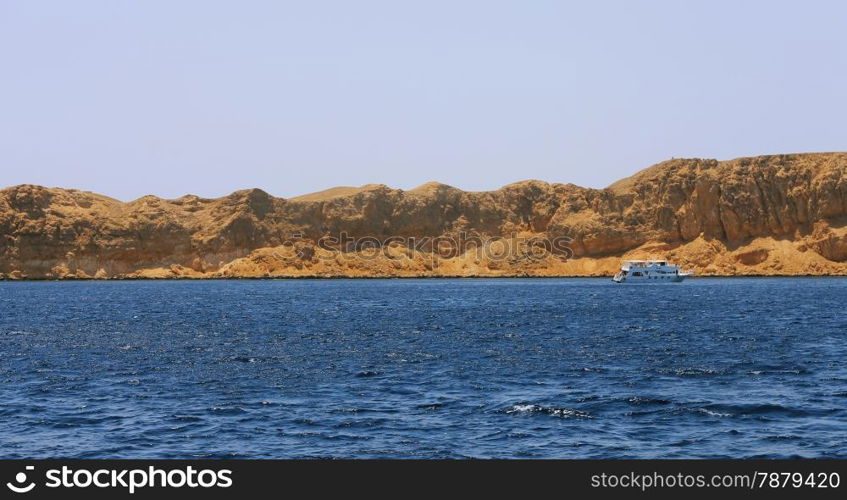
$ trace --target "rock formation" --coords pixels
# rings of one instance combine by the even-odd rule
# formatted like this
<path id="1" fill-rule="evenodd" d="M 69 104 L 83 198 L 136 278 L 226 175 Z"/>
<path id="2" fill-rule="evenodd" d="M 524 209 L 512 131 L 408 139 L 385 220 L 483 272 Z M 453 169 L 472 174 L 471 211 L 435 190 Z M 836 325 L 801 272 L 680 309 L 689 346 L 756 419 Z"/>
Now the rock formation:
<path id="1" fill-rule="evenodd" d="M 190 195 L 170 200 L 148 196 L 126 203 L 94 193 L 22 184 L 0 191 L 0 278 L 102 278 L 358 276 L 553 276 L 612 275 L 622 258 L 666 258 L 704 275 L 847 275 L 847 152 L 763 156 L 731 160 L 677 159 L 663 162 L 600 190 L 538 181 L 522 181 L 491 192 L 466 192 L 444 184 L 428 183 L 407 192 L 381 185 L 343 187 L 290 199 L 276 198 L 258 189 L 239 191 L 223 198 L 208 199 Z M 418 246 L 415 242 L 434 237 L 462 242 L 478 239 L 495 250 L 493 254 L 469 245 L 447 255 L 431 244 Z M 567 248 L 545 248 L 530 258 L 526 252 L 531 239 L 567 241 Z M 345 235 L 358 243 L 318 244 L 320 237 Z"/>

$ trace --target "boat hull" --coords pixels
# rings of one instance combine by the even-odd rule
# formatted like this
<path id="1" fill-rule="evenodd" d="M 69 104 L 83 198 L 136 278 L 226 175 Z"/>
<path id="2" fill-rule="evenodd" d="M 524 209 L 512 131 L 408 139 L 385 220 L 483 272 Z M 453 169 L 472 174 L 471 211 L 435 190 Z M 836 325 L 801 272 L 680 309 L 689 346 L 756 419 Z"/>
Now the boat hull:
<path id="1" fill-rule="evenodd" d="M 659 277 L 654 278 L 646 277 L 634 277 L 630 276 L 622 277 L 615 276 L 612 280 L 617 283 L 678 283 L 683 281 L 688 276 L 678 275 L 677 276 Z"/>

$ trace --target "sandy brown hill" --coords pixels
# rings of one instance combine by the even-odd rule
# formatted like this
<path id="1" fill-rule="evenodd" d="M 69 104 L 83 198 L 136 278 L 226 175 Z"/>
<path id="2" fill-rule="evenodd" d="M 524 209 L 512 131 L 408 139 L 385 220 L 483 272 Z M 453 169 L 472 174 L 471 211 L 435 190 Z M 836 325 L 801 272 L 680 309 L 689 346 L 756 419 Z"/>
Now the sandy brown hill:
<path id="1" fill-rule="evenodd" d="M 382 185 L 338 188 L 286 200 L 257 189 L 239 191 L 222 198 L 208 199 L 190 195 L 170 200 L 148 196 L 126 203 L 90 192 L 25 185 L 0 190 L 0 275 L 10 278 L 126 277 L 413 276 L 610 275 L 623 257 L 664 257 L 681 263 L 702 274 L 847 274 L 847 152 L 764 156 L 731 160 L 675 159 L 648 168 L 603 190 L 537 181 L 518 182 L 490 192 L 466 192 L 444 184 L 428 183 L 407 192 Z M 407 242 L 393 243 L 376 253 L 350 247 L 331 251 L 315 245 L 318 238 L 345 233 L 352 238 L 451 236 L 456 241 L 467 235 L 502 238 L 496 245 L 519 248 L 528 237 L 570 238 L 568 255 L 552 254 L 529 260 L 520 251 L 498 259 L 472 251 L 434 259 L 427 249 L 415 249 Z"/>

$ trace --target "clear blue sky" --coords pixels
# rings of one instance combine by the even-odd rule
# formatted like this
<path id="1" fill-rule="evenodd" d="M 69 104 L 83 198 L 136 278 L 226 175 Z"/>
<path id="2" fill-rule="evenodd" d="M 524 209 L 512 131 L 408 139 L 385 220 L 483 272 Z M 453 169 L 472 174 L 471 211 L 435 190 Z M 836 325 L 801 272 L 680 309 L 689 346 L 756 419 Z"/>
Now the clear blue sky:
<path id="1" fill-rule="evenodd" d="M 434 179 L 470 190 L 491 189 L 527 177 L 599 187 L 669 157 L 729 158 L 770 153 L 847 150 L 847 8 L 845 2 L 711 1 L 319 1 L 63 1 L 0 0 L 0 186 L 29 183 L 93 190 L 126 200 L 150 193 L 173 198 L 189 192 L 214 197 L 245 187 L 260 187 L 277 196 L 292 196 L 333 186 L 379 182 L 403 189 Z"/>

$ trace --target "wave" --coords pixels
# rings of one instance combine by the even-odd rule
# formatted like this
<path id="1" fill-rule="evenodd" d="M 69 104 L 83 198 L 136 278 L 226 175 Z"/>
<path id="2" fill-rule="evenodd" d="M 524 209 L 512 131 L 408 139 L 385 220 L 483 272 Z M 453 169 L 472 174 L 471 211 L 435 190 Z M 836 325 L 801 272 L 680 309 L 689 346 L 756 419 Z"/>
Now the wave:
<path id="1" fill-rule="evenodd" d="M 662 369 L 658 370 L 658 373 L 662 375 L 669 375 L 681 377 L 708 377 L 725 375 L 729 374 L 728 370 L 707 368 L 687 367 L 688 368 Z"/>
<path id="2" fill-rule="evenodd" d="M 549 407 L 533 404 L 517 404 L 499 411 L 505 414 L 541 414 L 554 416 L 564 418 L 594 418 L 587 412 L 571 408 L 559 407 Z"/>
<path id="3" fill-rule="evenodd" d="M 747 372 L 750 375 L 758 376 L 765 375 L 778 375 L 782 374 L 789 375 L 804 375 L 812 373 L 804 367 L 794 368 L 765 367 L 764 367 L 756 370 L 751 370 Z"/>

